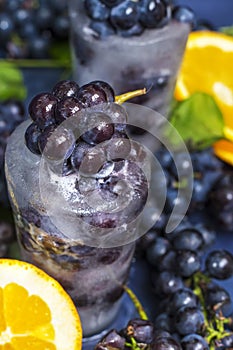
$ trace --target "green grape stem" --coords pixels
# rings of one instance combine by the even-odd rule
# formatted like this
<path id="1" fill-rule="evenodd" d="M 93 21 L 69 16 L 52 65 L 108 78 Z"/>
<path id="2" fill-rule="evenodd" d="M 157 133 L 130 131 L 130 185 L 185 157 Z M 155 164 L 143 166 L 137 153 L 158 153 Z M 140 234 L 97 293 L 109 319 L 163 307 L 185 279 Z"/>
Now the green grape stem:
<path id="1" fill-rule="evenodd" d="M 119 95 L 115 97 L 115 102 L 121 105 L 122 104 L 127 101 L 135 97 L 143 95 L 147 93 L 146 87 L 142 89 L 132 91 Z"/>
<path id="2" fill-rule="evenodd" d="M 209 346 L 209 350 L 215 350 L 215 342 L 231 334 L 226 331 L 224 325 L 232 322 L 232 318 L 226 318 L 220 313 L 219 315 L 214 312 L 211 313 L 207 308 L 205 304 L 205 301 L 203 292 L 206 288 L 211 279 L 200 271 L 195 273 L 192 279 L 193 287 L 194 285 L 193 291 L 199 299 L 201 306 L 202 311 L 204 318 L 204 328 L 205 338 Z"/>
<path id="3" fill-rule="evenodd" d="M 128 287 L 124 285 L 123 284 L 123 288 L 127 294 L 128 294 L 134 305 L 141 319 L 146 320 L 148 320 L 149 319 L 141 303 L 133 291 Z"/>
<path id="4" fill-rule="evenodd" d="M 130 341 L 131 341 L 130 343 L 128 342 L 125 343 L 125 346 L 131 348 L 133 350 L 141 350 L 136 341 L 133 337 L 130 337 Z"/>

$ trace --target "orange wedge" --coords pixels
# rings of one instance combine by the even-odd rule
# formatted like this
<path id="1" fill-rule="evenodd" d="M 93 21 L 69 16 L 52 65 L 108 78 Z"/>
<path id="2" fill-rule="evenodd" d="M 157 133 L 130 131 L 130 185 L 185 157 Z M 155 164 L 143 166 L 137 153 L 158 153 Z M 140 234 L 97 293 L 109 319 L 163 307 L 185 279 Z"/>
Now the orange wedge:
<path id="1" fill-rule="evenodd" d="M 190 33 L 182 63 L 180 69 L 174 93 L 174 97 L 179 101 L 186 99 L 195 92 L 199 91 L 207 93 L 213 96 L 223 115 L 226 125 L 233 130 L 233 37 L 227 35 L 219 32 L 209 31 L 198 31 Z M 221 142 L 214 144 L 215 153 L 224 160 L 229 162 L 229 155 L 231 164 L 233 163 L 233 148 L 228 141 Z M 211 116 L 207 116 L 210 120 L 211 124 Z"/>
<path id="2" fill-rule="evenodd" d="M 72 300 L 59 283 L 44 272 L 33 265 L 25 262 L 11 259 L 0 259 L 0 350 L 80 350 L 82 346 L 82 332 L 80 319 Z"/>

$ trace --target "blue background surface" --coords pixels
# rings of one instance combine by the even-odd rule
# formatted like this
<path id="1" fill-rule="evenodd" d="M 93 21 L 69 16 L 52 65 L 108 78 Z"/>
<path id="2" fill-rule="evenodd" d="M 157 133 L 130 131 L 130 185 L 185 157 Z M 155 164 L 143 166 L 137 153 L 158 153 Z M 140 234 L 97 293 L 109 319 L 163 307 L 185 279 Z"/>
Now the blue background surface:
<path id="1" fill-rule="evenodd" d="M 233 0 L 174 0 L 174 3 L 178 5 L 183 5 L 188 6 L 192 8 L 198 18 L 207 20 L 214 24 L 216 27 L 227 26 L 233 25 Z"/>

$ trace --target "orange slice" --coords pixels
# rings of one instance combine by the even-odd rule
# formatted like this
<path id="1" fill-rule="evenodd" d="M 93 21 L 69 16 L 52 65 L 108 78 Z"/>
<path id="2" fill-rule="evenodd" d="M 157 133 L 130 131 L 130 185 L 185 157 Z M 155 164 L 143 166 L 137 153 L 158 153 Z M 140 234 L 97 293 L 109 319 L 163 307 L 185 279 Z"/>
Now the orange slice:
<path id="1" fill-rule="evenodd" d="M 44 272 L 33 265 L 25 262 L 11 259 L 0 259 L 0 350 L 80 350 L 82 346 L 82 332 L 80 319 L 76 309 L 71 299 L 59 283 Z"/>
<path id="2" fill-rule="evenodd" d="M 227 35 L 219 32 L 209 31 L 197 31 L 190 33 L 182 62 L 178 76 L 174 93 L 174 97 L 180 101 L 185 99 L 195 92 L 199 91 L 207 93 L 213 96 L 223 115 L 226 125 L 233 130 L 233 37 Z M 232 148 L 227 141 L 215 143 L 214 147 L 216 154 L 223 159 L 229 162 L 229 153 Z M 233 152 L 231 155 L 231 163 L 233 163 Z M 211 116 L 206 116 L 209 118 L 211 124 Z M 228 155 L 224 155 L 225 150 Z"/>

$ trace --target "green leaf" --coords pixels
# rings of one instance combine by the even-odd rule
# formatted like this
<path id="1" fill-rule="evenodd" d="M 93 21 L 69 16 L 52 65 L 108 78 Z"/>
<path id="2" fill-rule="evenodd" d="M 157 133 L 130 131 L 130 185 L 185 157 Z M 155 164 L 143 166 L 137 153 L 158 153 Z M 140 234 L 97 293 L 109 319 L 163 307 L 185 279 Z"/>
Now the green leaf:
<path id="1" fill-rule="evenodd" d="M 219 29 L 220 31 L 221 32 L 228 35 L 233 36 L 233 26 L 225 26 L 227 27 L 222 27 Z"/>
<path id="2" fill-rule="evenodd" d="M 20 100 L 24 100 L 27 94 L 27 91 L 24 82 L 22 73 L 19 68 L 15 65 L 13 63 L 4 61 L 0 61 L 0 100 L 4 101 L 5 100 L 12 98 Z"/>
<path id="3" fill-rule="evenodd" d="M 210 146 L 218 140 L 224 138 L 224 122 L 222 114 L 215 101 L 210 95 L 199 92 L 192 95 L 187 99 L 181 102 L 176 102 L 173 106 L 169 119 L 171 125 L 166 125 L 164 131 L 166 136 L 171 143 L 178 146 L 180 138 L 178 136 L 180 135 L 183 140 L 190 149 L 203 149 Z"/>

